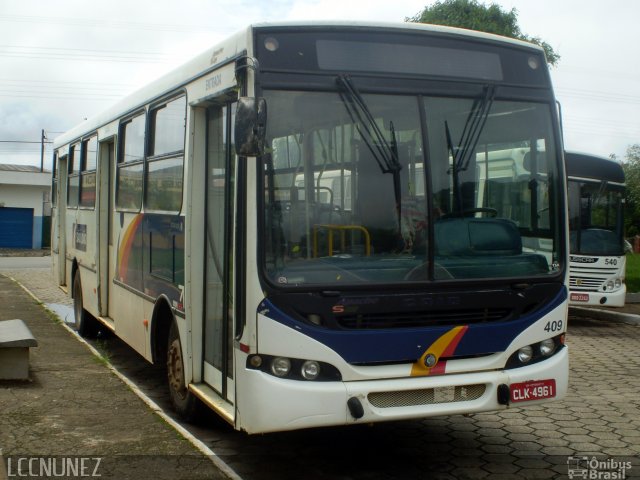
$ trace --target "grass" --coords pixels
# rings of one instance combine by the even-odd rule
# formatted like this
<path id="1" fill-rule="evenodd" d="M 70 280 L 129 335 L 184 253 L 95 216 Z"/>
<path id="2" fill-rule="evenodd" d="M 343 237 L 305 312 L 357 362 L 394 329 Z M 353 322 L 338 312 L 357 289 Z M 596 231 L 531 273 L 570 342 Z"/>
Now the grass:
<path id="1" fill-rule="evenodd" d="M 45 312 L 50 319 L 55 323 L 58 324 L 62 324 L 63 322 L 61 318 L 53 311 L 47 308 L 46 307 L 41 301 L 40 303 L 44 308 Z"/>
<path id="2" fill-rule="evenodd" d="M 111 363 L 111 356 L 106 343 L 102 340 L 99 339 L 95 341 L 94 347 L 100 355 L 93 358 L 98 363 L 106 366 Z"/>
<path id="3" fill-rule="evenodd" d="M 628 292 L 640 292 L 640 253 L 634 254 L 626 254 L 626 283 Z"/>

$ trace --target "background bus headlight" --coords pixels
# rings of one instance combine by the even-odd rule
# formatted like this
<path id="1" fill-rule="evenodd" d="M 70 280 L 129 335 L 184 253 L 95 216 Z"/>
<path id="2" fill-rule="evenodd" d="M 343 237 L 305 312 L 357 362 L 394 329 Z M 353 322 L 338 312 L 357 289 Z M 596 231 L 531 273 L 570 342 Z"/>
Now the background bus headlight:
<path id="1" fill-rule="evenodd" d="M 531 346 L 527 346 L 520 348 L 518 351 L 518 358 L 521 363 L 526 363 L 530 361 L 532 359 L 533 355 L 533 350 Z"/>
<path id="2" fill-rule="evenodd" d="M 291 368 L 291 363 L 289 359 L 284 357 L 277 357 L 272 360 L 271 365 L 271 370 L 274 375 L 280 377 L 284 377 L 288 375 Z"/>
<path id="3" fill-rule="evenodd" d="M 302 377 L 308 380 L 315 380 L 320 373 L 320 364 L 316 361 L 308 360 L 303 363 L 301 369 L 301 373 Z"/>

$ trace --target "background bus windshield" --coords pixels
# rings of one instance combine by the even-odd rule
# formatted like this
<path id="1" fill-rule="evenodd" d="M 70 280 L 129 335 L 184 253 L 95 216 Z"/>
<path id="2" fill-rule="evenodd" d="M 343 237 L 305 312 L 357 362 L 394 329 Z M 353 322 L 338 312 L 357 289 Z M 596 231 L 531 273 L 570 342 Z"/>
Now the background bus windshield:
<path id="1" fill-rule="evenodd" d="M 402 95 L 360 94 L 349 77 L 338 77 L 337 92 L 264 91 L 268 106 L 268 154 L 263 157 L 264 189 L 264 255 L 266 272 L 273 283 L 287 285 L 383 284 L 492 278 L 549 276 L 558 270 L 558 191 L 559 185 L 549 104 L 498 100 L 492 87 L 485 87 L 476 98 L 423 97 Z"/>
<path id="2" fill-rule="evenodd" d="M 594 255 L 623 255 L 623 223 L 622 219 L 624 190 L 622 186 L 612 185 L 602 182 L 582 182 L 573 180 L 568 182 L 569 202 L 570 252 L 575 254 Z"/>

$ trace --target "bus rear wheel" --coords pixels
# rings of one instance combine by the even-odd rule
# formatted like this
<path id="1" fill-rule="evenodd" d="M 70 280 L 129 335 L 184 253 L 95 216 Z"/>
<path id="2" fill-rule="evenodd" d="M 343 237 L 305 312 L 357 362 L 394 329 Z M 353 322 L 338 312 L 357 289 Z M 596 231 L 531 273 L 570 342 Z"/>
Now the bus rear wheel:
<path id="1" fill-rule="evenodd" d="M 167 350 L 167 378 L 171 402 L 174 409 L 179 416 L 187 421 L 192 421 L 196 419 L 198 411 L 198 400 L 193 393 L 189 392 L 185 379 L 184 366 L 184 359 L 182 351 L 178 329 L 175 321 L 173 321 L 169 332 Z"/>
<path id="2" fill-rule="evenodd" d="M 74 275 L 73 284 L 73 303 L 75 324 L 75 328 L 82 337 L 89 338 L 93 338 L 97 336 L 98 332 L 98 325 L 96 320 L 92 317 L 90 313 L 85 310 L 83 306 L 83 301 L 82 286 L 79 272 Z"/>

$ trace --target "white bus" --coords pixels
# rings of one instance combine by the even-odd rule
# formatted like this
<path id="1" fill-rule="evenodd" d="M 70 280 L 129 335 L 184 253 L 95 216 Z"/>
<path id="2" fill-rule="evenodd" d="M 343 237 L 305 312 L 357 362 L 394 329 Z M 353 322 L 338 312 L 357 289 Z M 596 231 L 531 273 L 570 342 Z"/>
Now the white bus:
<path id="1" fill-rule="evenodd" d="M 174 408 L 186 418 L 192 417 L 200 401 L 213 409 L 237 429 L 252 433 L 487 411 L 557 399 L 567 392 L 568 348 L 564 345 L 568 295 L 564 168 L 554 95 L 542 49 L 526 43 L 468 31 L 414 24 L 299 23 L 253 25 L 55 140 L 53 265 L 56 281 L 74 297 L 77 329 L 89 336 L 108 327 L 150 362 L 165 363 Z M 504 168 L 488 168 L 487 160 L 506 150 L 517 153 L 517 168 L 504 161 Z"/>
<path id="2" fill-rule="evenodd" d="M 609 159 L 575 152 L 565 152 L 565 158 L 568 181 L 568 195 L 570 242 L 570 304 L 575 305 L 598 305 L 618 307 L 624 306 L 626 293 L 625 277 L 626 259 L 624 251 L 624 222 L 623 215 L 625 183 L 624 172 L 621 165 Z"/>

